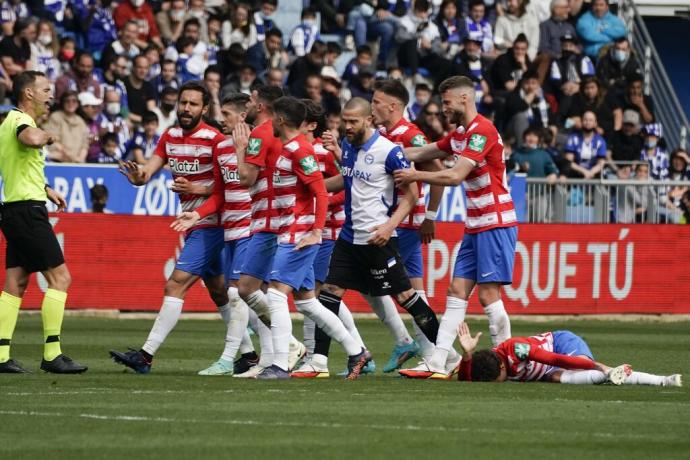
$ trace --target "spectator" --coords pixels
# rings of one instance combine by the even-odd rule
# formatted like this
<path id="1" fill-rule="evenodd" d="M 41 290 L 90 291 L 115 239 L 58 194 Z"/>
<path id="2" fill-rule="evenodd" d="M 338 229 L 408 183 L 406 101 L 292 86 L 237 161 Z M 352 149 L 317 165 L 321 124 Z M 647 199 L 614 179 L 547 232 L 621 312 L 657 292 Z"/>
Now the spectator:
<path id="1" fill-rule="evenodd" d="M 127 102 L 129 109 L 129 115 L 128 120 L 133 124 L 137 124 L 141 123 L 144 112 L 155 108 L 155 92 L 152 84 L 145 79 L 149 70 L 149 61 L 145 56 L 141 55 L 134 59 L 132 72 L 125 80 L 125 85 L 127 92 Z"/>
<path id="2" fill-rule="evenodd" d="M 324 113 L 328 113 L 340 110 L 340 103 L 338 96 L 324 90 L 323 78 L 319 75 L 311 75 L 307 78 L 305 87 L 307 98 L 318 104 L 324 109 Z"/>
<path id="3" fill-rule="evenodd" d="M 501 92 L 509 92 L 514 90 L 518 85 L 524 73 L 529 69 L 531 62 L 527 54 L 529 44 L 525 35 L 521 33 L 515 40 L 512 47 L 505 53 L 496 59 L 491 70 L 494 88 Z"/>
<path id="4" fill-rule="evenodd" d="M 597 75 L 602 82 L 620 95 L 624 94 L 629 81 L 640 76 L 641 72 L 640 66 L 627 38 L 623 37 L 616 40 L 614 44 L 603 57 L 601 57 L 597 65 L 596 71 Z"/>
<path id="5" fill-rule="evenodd" d="M 642 75 L 639 76 L 633 76 L 628 80 L 628 84 L 626 92 L 622 100 L 621 105 L 624 110 L 630 109 L 638 112 L 641 116 L 642 123 L 647 124 L 655 122 L 654 111 L 654 105 L 651 97 L 647 96 L 643 91 L 643 84 L 644 86 Z"/>
<path id="6" fill-rule="evenodd" d="M 326 113 L 331 112 L 340 111 L 341 106 L 351 99 L 351 94 L 348 88 L 343 87 L 340 77 L 333 67 L 324 67 L 321 72 L 323 93 L 331 96 L 327 96 L 327 104 L 329 108 Z M 335 103 L 337 100 L 337 106 Z"/>
<path id="7" fill-rule="evenodd" d="M 96 98 L 91 92 L 83 92 L 78 94 L 80 106 L 80 114 L 86 124 L 88 132 L 88 146 L 86 162 L 95 162 L 97 156 L 100 151 L 100 145 L 99 141 L 100 131 L 100 124 L 102 105 L 103 100 Z"/>
<path id="8" fill-rule="evenodd" d="M 360 97 L 370 102 L 373 95 L 373 90 L 374 74 L 367 70 L 365 70 L 360 72 L 357 76 L 350 81 L 349 87 L 352 97 Z"/>
<path id="9" fill-rule="evenodd" d="M 336 133 L 336 140 L 341 137 L 342 137 L 340 132 L 342 127 L 342 122 L 341 111 L 336 111 L 338 112 L 333 112 L 327 113 L 326 117 L 326 121 L 327 129 L 332 132 Z"/>
<path id="10" fill-rule="evenodd" d="M 59 43 L 53 23 L 47 19 L 43 19 L 38 22 L 38 31 L 37 40 L 31 44 L 32 48 L 31 59 L 31 66 L 33 69 L 44 73 L 51 82 L 55 82 L 62 72 L 61 66 L 57 58 L 59 51 Z"/>
<path id="11" fill-rule="evenodd" d="M 151 81 L 157 77 L 161 72 L 161 61 L 160 63 L 161 56 L 159 51 L 154 45 L 150 45 L 144 50 L 143 55 L 149 60 L 149 70 L 145 80 Z"/>
<path id="12" fill-rule="evenodd" d="M 79 106 L 78 94 L 74 91 L 68 90 L 63 93 L 60 99 L 60 109 L 51 113 L 43 128 L 57 137 L 56 141 L 48 147 L 49 157 L 52 161 L 62 162 L 84 163 L 86 159 L 88 148 L 88 129 L 86 123 L 77 113 Z"/>
<path id="13" fill-rule="evenodd" d="M 625 25 L 622 20 L 610 12 L 607 0 L 593 0 L 591 10 L 583 14 L 578 21 L 576 29 L 578 34 L 582 39 L 585 45 L 584 50 L 585 54 L 597 62 L 600 50 L 605 46 L 620 38 L 626 36 L 627 32 Z"/>
<path id="14" fill-rule="evenodd" d="M 189 58 L 194 58 L 198 65 L 203 67 L 201 74 L 208 62 L 208 48 L 207 43 L 201 38 L 201 23 L 199 19 L 195 17 L 191 17 L 184 22 L 182 34 L 174 46 L 169 46 L 165 52 L 165 58 L 178 62 L 180 52 L 177 48 L 182 38 L 190 39 L 185 41 L 191 41 L 193 45 L 192 50 L 186 53 Z"/>
<path id="15" fill-rule="evenodd" d="M 287 85 L 292 96 L 299 98 L 306 98 L 305 86 L 306 80 L 309 75 L 320 75 L 323 66 L 327 48 L 324 42 L 320 41 L 316 41 L 313 45 L 309 53 L 302 57 L 296 59 L 290 68 L 290 72 L 287 81 Z"/>
<path id="16" fill-rule="evenodd" d="M 609 165 L 614 172 L 618 173 L 620 168 L 618 163 L 631 163 L 640 160 L 640 153 L 643 149 L 644 145 L 644 140 L 640 133 L 640 116 L 638 112 L 631 110 L 627 110 L 623 113 L 622 120 L 622 129 L 613 133 L 610 138 L 609 151 L 606 156 L 610 159 Z"/>
<path id="17" fill-rule="evenodd" d="M 245 62 L 253 67 L 259 76 L 262 77 L 268 68 L 277 68 L 282 70 L 286 70 L 289 63 L 289 59 L 287 53 L 283 48 L 282 40 L 283 36 L 279 28 L 274 28 L 266 33 L 265 40 L 257 43 L 247 50 Z"/>
<path id="18" fill-rule="evenodd" d="M 107 187 L 103 184 L 94 184 L 90 189 L 91 209 L 88 211 L 92 213 L 97 213 L 112 214 L 112 211 L 106 209 L 107 202 L 109 197 L 109 193 Z"/>
<path id="19" fill-rule="evenodd" d="M 296 57 L 301 57 L 307 54 L 316 40 L 320 40 L 319 32 L 319 28 L 317 24 L 317 20 L 316 11 L 311 8 L 304 8 L 301 14 L 301 23 L 295 27 L 292 33 L 288 50 Z"/>
<path id="20" fill-rule="evenodd" d="M 278 0 L 262 0 L 260 10 L 254 13 L 254 23 L 256 27 L 257 35 L 257 40 L 260 42 L 264 41 L 269 30 L 273 29 L 275 27 L 273 19 L 273 15 L 278 7 Z"/>
<path id="21" fill-rule="evenodd" d="M 74 39 L 70 37 L 62 37 L 59 41 L 59 49 L 58 60 L 60 64 L 61 71 L 61 75 L 63 75 L 71 70 L 73 61 L 76 54 L 76 43 Z"/>
<path id="22" fill-rule="evenodd" d="M 141 53 L 140 48 L 135 43 L 138 31 L 138 26 L 136 22 L 132 20 L 125 22 L 123 27 L 119 29 L 119 38 L 106 47 L 102 54 L 101 62 L 110 62 L 116 56 L 123 55 L 130 59 L 132 59 Z"/>
<path id="23" fill-rule="evenodd" d="M 331 41 L 326 43 L 327 49 L 325 58 L 324 62 L 325 66 L 328 66 L 334 68 L 336 61 L 340 57 L 342 53 L 342 48 L 337 42 Z"/>
<path id="24" fill-rule="evenodd" d="M 480 113 L 486 114 L 492 106 L 493 101 L 490 88 L 488 81 L 489 77 L 490 62 L 488 58 L 482 55 L 481 46 L 481 41 L 477 38 L 472 38 L 468 35 L 464 40 L 464 48 L 456 57 L 454 61 L 453 74 L 466 76 L 475 82 L 475 88 L 477 107 Z"/>
<path id="25" fill-rule="evenodd" d="M 285 73 L 282 69 L 276 68 L 269 68 L 267 72 L 266 71 L 266 76 L 265 81 L 267 85 L 279 87 L 283 88 L 285 81 Z"/>
<path id="26" fill-rule="evenodd" d="M 561 37 L 565 35 L 576 36 L 575 27 L 568 21 L 569 17 L 570 8 L 568 0 L 552 0 L 551 5 L 551 14 L 550 18 L 540 24 L 539 29 L 540 31 L 538 52 L 550 58 L 558 58 L 561 54 Z"/>
<path id="27" fill-rule="evenodd" d="M 129 66 L 127 58 L 124 56 L 115 56 L 112 62 L 104 63 L 105 69 L 100 76 L 100 81 L 103 85 L 114 89 L 120 93 L 123 104 L 123 113 L 127 113 L 129 110 L 127 95 L 127 90 L 124 81 L 127 75 Z"/>
<path id="28" fill-rule="evenodd" d="M 679 221 L 680 224 L 690 224 L 690 189 L 683 194 L 681 201 L 680 208 L 682 212 Z"/>
<path id="29" fill-rule="evenodd" d="M 367 25 L 367 39 L 372 40 L 379 40 L 379 49 L 377 61 L 377 69 L 386 69 L 388 61 L 389 55 L 395 43 L 395 34 L 400 18 L 404 16 L 410 10 L 411 0 L 377 0 L 374 15 L 370 16 Z M 357 46 L 361 46 L 364 42 L 358 42 L 356 37 L 356 42 Z"/>
<path id="30" fill-rule="evenodd" d="M 79 10 L 79 17 L 84 35 L 87 51 L 89 51 L 96 61 L 101 61 L 103 51 L 107 45 L 117 39 L 117 31 L 110 6 L 104 6 L 102 0 L 90 1 Z"/>
<path id="31" fill-rule="evenodd" d="M 530 0 L 507 0 L 507 9 L 505 13 L 497 19 L 495 29 L 494 40 L 496 47 L 500 50 L 505 50 L 511 48 L 515 40 L 520 34 L 524 34 L 527 38 L 529 46 L 528 53 L 530 59 L 536 58 L 539 42 L 539 23 L 535 14 L 526 8 Z"/>
<path id="32" fill-rule="evenodd" d="M 206 9 L 206 0 L 188 0 L 188 10 L 184 19 L 186 23 L 192 19 L 196 20 L 199 25 L 198 36 L 200 41 L 207 43 L 209 39 L 208 34 L 208 23 L 210 16 Z"/>
<path id="33" fill-rule="evenodd" d="M 414 121 L 417 117 L 424 106 L 430 101 L 432 94 L 431 88 L 427 85 L 423 83 L 420 83 L 415 86 L 414 98 L 407 107 L 405 111 L 406 116 L 410 121 Z"/>
<path id="34" fill-rule="evenodd" d="M 690 158 L 687 151 L 680 148 L 673 151 L 670 156 L 669 180 L 674 181 L 687 181 L 690 185 Z M 666 206 L 671 212 L 674 222 L 677 222 L 681 216 L 681 207 L 683 196 L 690 190 L 690 186 L 674 186 L 670 187 L 667 195 Z"/>
<path id="35" fill-rule="evenodd" d="M 23 18 L 28 18 L 32 13 L 23 1 L 13 0 L 4 0 L 0 6 L 0 15 L 1 31 L 3 36 L 9 36 L 13 35 L 14 26 L 17 20 Z"/>
<path id="36" fill-rule="evenodd" d="M 545 98 L 539 82 L 537 73 L 533 71 L 528 71 L 523 76 L 519 87 L 512 91 L 508 97 L 505 104 L 505 121 L 507 122 L 506 133 L 508 137 L 512 137 L 516 139 L 522 139 L 524 131 L 530 126 L 537 126 L 545 128 L 549 127 L 550 117 L 550 108 Z"/>
<path id="37" fill-rule="evenodd" d="M 567 113 L 570 109 L 576 96 L 580 92 L 582 79 L 595 74 L 594 66 L 589 58 L 581 54 L 578 46 L 576 37 L 572 35 L 566 34 L 561 37 L 562 46 L 560 58 L 552 60 L 550 76 L 550 82 L 554 89 L 558 99 L 560 113 Z"/>
<path id="38" fill-rule="evenodd" d="M 137 27 L 137 32 L 133 42 L 138 48 L 143 49 L 151 42 L 155 44 L 161 49 L 164 48 L 151 6 L 145 0 L 125 0 L 116 7 L 113 14 L 115 24 L 118 30 L 124 28 L 126 24 L 133 22 Z"/>
<path id="39" fill-rule="evenodd" d="M 192 80 L 200 80 L 206 67 L 206 64 L 203 58 L 194 53 L 195 49 L 195 40 L 191 37 L 183 35 L 177 42 L 175 48 L 178 55 L 176 62 L 177 73 L 182 84 Z"/>
<path id="40" fill-rule="evenodd" d="M 418 117 L 413 121 L 431 142 L 435 142 L 441 139 L 445 134 L 445 132 L 441 118 L 442 113 L 439 105 L 434 102 L 428 102 L 422 109 Z"/>
<path id="41" fill-rule="evenodd" d="M 165 130 L 175 125 L 177 122 L 176 106 L 177 102 L 178 92 L 177 88 L 169 87 L 165 87 L 161 93 L 161 97 L 159 107 L 152 108 L 152 110 L 157 116 L 159 126 L 157 134 L 161 135 Z"/>
<path id="42" fill-rule="evenodd" d="M 244 3 L 237 3 L 232 10 L 231 14 L 230 21 L 225 21 L 222 28 L 222 38 L 223 46 L 227 48 L 234 43 L 239 43 L 246 50 L 257 44 L 258 38 L 256 26 L 251 22 L 251 11 L 249 6 Z"/>
<path id="43" fill-rule="evenodd" d="M 31 43 L 35 41 L 37 33 L 36 20 L 32 17 L 18 18 L 14 24 L 13 34 L 5 36 L 0 42 L 0 62 L 8 77 L 12 78 L 27 69 L 28 64 L 32 58 Z"/>
<path id="44" fill-rule="evenodd" d="M 657 197 L 654 188 L 646 185 L 625 185 L 616 188 L 616 222 L 621 223 L 642 223 L 651 221 L 655 210 Z M 646 163 L 639 163 L 634 166 L 634 174 L 633 179 L 640 182 L 649 182 L 649 165 Z M 631 179 L 631 172 L 633 168 L 630 164 L 621 167 L 620 174 L 621 179 L 626 180 Z"/>
<path id="45" fill-rule="evenodd" d="M 565 127 L 568 129 L 572 128 L 581 129 L 582 125 L 581 116 L 586 111 L 592 111 L 596 114 L 598 122 L 598 132 L 608 140 L 614 133 L 622 128 L 623 122 L 623 112 L 618 99 L 613 92 L 609 92 L 604 88 L 596 77 L 590 76 L 584 78 L 581 83 L 582 89 L 574 99 L 569 112 L 565 111 L 560 113 L 566 113 Z"/>
<path id="46" fill-rule="evenodd" d="M 175 89 L 179 88 L 180 84 L 177 78 L 176 67 L 176 62 L 169 60 L 164 60 L 161 65 L 161 72 L 157 77 L 152 80 L 152 82 L 156 96 L 156 101 L 159 102 L 161 98 L 163 90 L 167 87 Z"/>
<path id="47" fill-rule="evenodd" d="M 122 160 L 122 151 L 117 134 L 109 132 L 100 137 L 100 143 L 101 149 L 96 159 L 95 163 L 108 164 L 117 163 Z"/>
<path id="48" fill-rule="evenodd" d="M 658 123 L 653 123 L 644 125 L 642 132 L 644 139 L 644 146 L 639 159 L 650 164 L 650 176 L 655 180 L 667 180 L 669 176 L 670 162 L 669 155 L 665 147 L 665 143 L 663 139 L 662 125 Z"/>
<path id="49" fill-rule="evenodd" d="M 176 42 L 182 34 L 185 15 L 186 13 L 186 4 L 185 0 L 172 0 L 168 9 L 159 11 L 155 17 L 161 38 L 167 44 Z"/>
<path id="50" fill-rule="evenodd" d="M 222 87 L 221 94 L 221 100 L 223 100 L 231 94 L 236 93 L 241 93 L 250 95 L 255 86 L 261 82 L 257 78 L 257 74 L 253 67 L 247 64 L 242 66 L 238 74 L 232 76 L 229 82 Z"/>
<path id="51" fill-rule="evenodd" d="M 223 48 L 221 34 L 222 19 L 218 16 L 215 15 L 208 17 L 207 26 L 208 39 L 207 44 L 207 61 L 208 65 L 217 65 L 220 53 Z"/>
<path id="52" fill-rule="evenodd" d="M 99 138 L 101 141 L 101 151 L 103 146 L 102 140 L 105 134 L 112 133 L 116 135 L 118 151 L 117 157 L 121 160 L 126 150 L 126 145 L 130 138 L 130 131 L 127 122 L 121 115 L 121 98 L 118 92 L 112 89 L 106 89 L 104 92 L 104 111 L 99 118 Z M 99 152 L 95 158 L 89 158 L 91 161 L 100 162 L 102 158 Z"/>
<path id="53" fill-rule="evenodd" d="M 527 173 L 527 177 L 540 178 L 547 178 L 551 183 L 555 183 L 557 179 L 558 169 L 550 154 L 542 148 L 543 142 L 542 132 L 544 128 L 536 127 L 528 127 L 523 134 L 523 142 L 521 147 L 514 151 L 511 158 L 519 168 L 520 171 Z"/>
<path id="54" fill-rule="evenodd" d="M 343 80 L 348 81 L 357 75 L 363 69 L 371 69 L 373 58 L 373 54 L 371 48 L 367 45 L 362 45 L 357 48 L 355 57 L 347 64 L 343 73 Z"/>
<path id="55" fill-rule="evenodd" d="M 132 137 L 127 146 L 127 159 L 143 165 L 153 154 L 160 138 L 159 132 L 159 124 L 157 115 L 151 111 L 146 111 L 142 118 L 142 127 L 137 130 Z"/>
<path id="56" fill-rule="evenodd" d="M 458 8 L 455 0 L 443 0 L 440 6 L 439 11 L 434 21 L 440 33 L 441 41 L 445 56 L 451 58 L 457 54 L 461 48 L 462 42 L 467 33 L 465 26 L 460 17 Z"/>
<path id="57" fill-rule="evenodd" d="M 74 59 L 74 63 L 73 70 L 71 70 L 58 79 L 55 85 L 56 98 L 60 99 L 63 93 L 68 90 L 80 92 L 91 92 L 95 97 L 100 99 L 102 94 L 101 85 L 93 73 L 94 69 L 94 62 L 92 57 L 86 52 L 80 52 Z"/>
<path id="58" fill-rule="evenodd" d="M 494 44 L 494 37 L 491 24 L 486 17 L 486 6 L 483 0 L 472 0 L 469 4 L 469 13 L 465 18 L 465 32 L 468 37 L 475 41 L 481 41 L 482 54 L 495 55 Z"/>
<path id="59" fill-rule="evenodd" d="M 334 2 L 331 0 L 310 0 L 309 5 L 316 11 L 320 12 L 321 21 L 319 26 L 321 32 L 328 34 L 338 34 L 344 31 L 345 19 L 344 15 L 339 13 L 339 8 L 341 4 L 346 3 L 345 1 Z"/>
<path id="60" fill-rule="evenodd" d="M 576 131 L 569 135 L 560 168 L 562 174 L 571 178 L 580 178 L 591 179 L 597 177 L 604 167 L 606 160 L 606 142 L 602 136 L 596 132 L 597 122 L 595 112 L 588 111 L 583 114 L 582 121 L 582 129 Z"/>
<path id="61" fill-rule="evenodd" d="M 438 28 L 435 23 L 429 20 L 430 4 L 428 0 L 416 0 L 411 11 L 400 20 L 395 39 L 399 43 L 398 60 L 402 68 L 407 68 L 410 74 L 414 76 L 415 81 L 419 82 L 424 80 L 418 71 L 420 66 L 430 70 L 436 85 L 440 84 L 446 77 L 450 75 L 451 65 L 450 61 L 442 57 L 445 53 L 441 43 L 441 38 Z"/>

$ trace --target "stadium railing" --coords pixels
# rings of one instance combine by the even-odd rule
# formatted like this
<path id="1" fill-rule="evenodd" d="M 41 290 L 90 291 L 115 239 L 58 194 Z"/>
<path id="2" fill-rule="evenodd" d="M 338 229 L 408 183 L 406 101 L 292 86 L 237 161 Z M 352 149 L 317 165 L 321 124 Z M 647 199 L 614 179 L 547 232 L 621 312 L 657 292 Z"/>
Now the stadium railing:
<path id="1" fill-rule="evenodd" d="M 688 135 L 690 131 L 690 124 L 681 105 L 649 33 L 634 1 L 630 0 L 620 0 L 619 14 L 628 27 L 631 46 L 641 61 L 644 74 L 645 86 L 645 94 L 652 97 L 655 105 L 655 115 L 664 127 L 664 136 L 668 144 L 673 148 L 678 147 L 689 148 Z"/>
<path id="2" fill-rule="evenodd" d="M 690 181 L 653 181 L 609 179 L 588 180 L 584 179 L 570 179 L 553 184 L 542 178 L 527 178 L 526 223 L 575 223 L 579 224 L 602 223 L 677 223 L 680 217 L 680 210 L 668 208 L 666 204 L 669 191 L 674 187 L 690 188 Z"/>

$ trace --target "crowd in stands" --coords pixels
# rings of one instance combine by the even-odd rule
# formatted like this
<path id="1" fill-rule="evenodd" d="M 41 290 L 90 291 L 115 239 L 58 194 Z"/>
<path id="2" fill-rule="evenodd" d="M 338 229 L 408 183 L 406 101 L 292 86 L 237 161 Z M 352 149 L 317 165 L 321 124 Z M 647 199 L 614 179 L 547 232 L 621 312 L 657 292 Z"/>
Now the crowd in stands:
<path id="1" fill-rule="evenodd" d="M 176 90 L 184 81 L 203 79 L 212 93 L 209 120 L 220 119 L 220 103 L 229 93 L 250 93 L 258 84 L 278 85 L 296 97 L 313 99 L 326 109 L 330 129 L 339 129 L 341 104 L 355 96 L 371 99 L 375 79 L 394 78 L 404 81 L 412 97 L 406 113 L 433 142 L 454 128 L 444 119 L 436 90 L 439 82 L 451 75 L 465 75 L 475 80 L 479 112 L 493 119 L 503 137 L 510 167 L 534 177 L 566 178 L 635 177 L 640 161 L 648 165 L 648 176 L 653 179 L 690 179 L 688 152 L 666 145 L 651 97 L 645 93 L 640 59 L 631 48 L 626 27 L 607 0 L 302 0 L 301 22 L 292 30 L 279 30 L 275 20 L 282 12 L 277 0 L 112 0 L 62 0 L 30 1 L 4 0 L 0 7 L 0 99 L 10 108 L 13 77 L 25 69 L 43 70 L 55 84 L 55 108 L 42 125 L 60 138 L 49 150 L 48 159 L 57 162 L 113 163 L 125 158 L 143 163 L 151 155 L 162 131 L 176 123 Z M 682 206 L 683 188 L 668 193 L 668 206 Z"/>

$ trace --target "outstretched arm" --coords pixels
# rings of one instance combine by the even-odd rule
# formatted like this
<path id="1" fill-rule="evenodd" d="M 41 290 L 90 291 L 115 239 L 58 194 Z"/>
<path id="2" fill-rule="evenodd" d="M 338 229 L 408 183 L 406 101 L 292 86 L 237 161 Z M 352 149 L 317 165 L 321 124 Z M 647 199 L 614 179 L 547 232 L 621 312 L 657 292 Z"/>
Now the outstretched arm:
<path id="1" fill-rule="evenodd" d="M 154 154 L 143 166 L 133 161 L 120 162 L 119 165 L 120 166 L 119 170 L 133 185 L 138 186 L 146 184 L 154 174 L 158 172 L 165 164 L 165 160 L 161 157 Z"/>
<path id="2" fill-rule="evenodd" d="M 424 171 L 418 171 L 413 167 L 409 169 L 404 169 L 395 171 L 395 181 L 398 186 L 418 181 L 421 181 L 432 185 L 453 186 L 460 185 L 469 174 L 474 167 L 473 161 L 463 157 L 460 157 L 453 168 L 434 172 Z"/>
<path id="3" fill-rule="evenodd" d="M 439 148 L 436 142 L 432 143 L 417 147 L 411 147 L 404 149 L 404 154 L 409 161 L 416 162 L 424 162 L 444 158 L 449 154 Z"/>

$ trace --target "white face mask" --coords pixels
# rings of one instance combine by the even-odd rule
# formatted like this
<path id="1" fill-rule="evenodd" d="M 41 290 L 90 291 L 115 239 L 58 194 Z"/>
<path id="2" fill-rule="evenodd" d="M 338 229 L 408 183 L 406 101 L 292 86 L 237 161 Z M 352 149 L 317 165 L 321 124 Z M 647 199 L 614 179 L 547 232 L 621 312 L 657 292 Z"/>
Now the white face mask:
<path id="1" fill-rule="evenodd" d="M 117 102 L 111 102 L 106 104 L 106 112 L 110 115 L 119 115 L 119 114 L 121 110 L 121 104 Z"/>
<path id="2" fill-rule="evenodd" d="M 302 23 L 308 26 L 312 27 L 316 25 L 316 20 L 312 19 L 305 19 Z"/>
<path id="3" fill-rule="evenodd" d="M 132 4 L 137 8 L 138 8 L 143 5 L 144 1 L 145 0 L 131 0 Z"/>
<path id="4" fill-rule="evenodd" d="M 38 40 L 41 44 L 45 46 L 49 45 L 52 41 L 52 36 L 49 34 L 41 34 L 43 35 L 39 35 Z"/>

